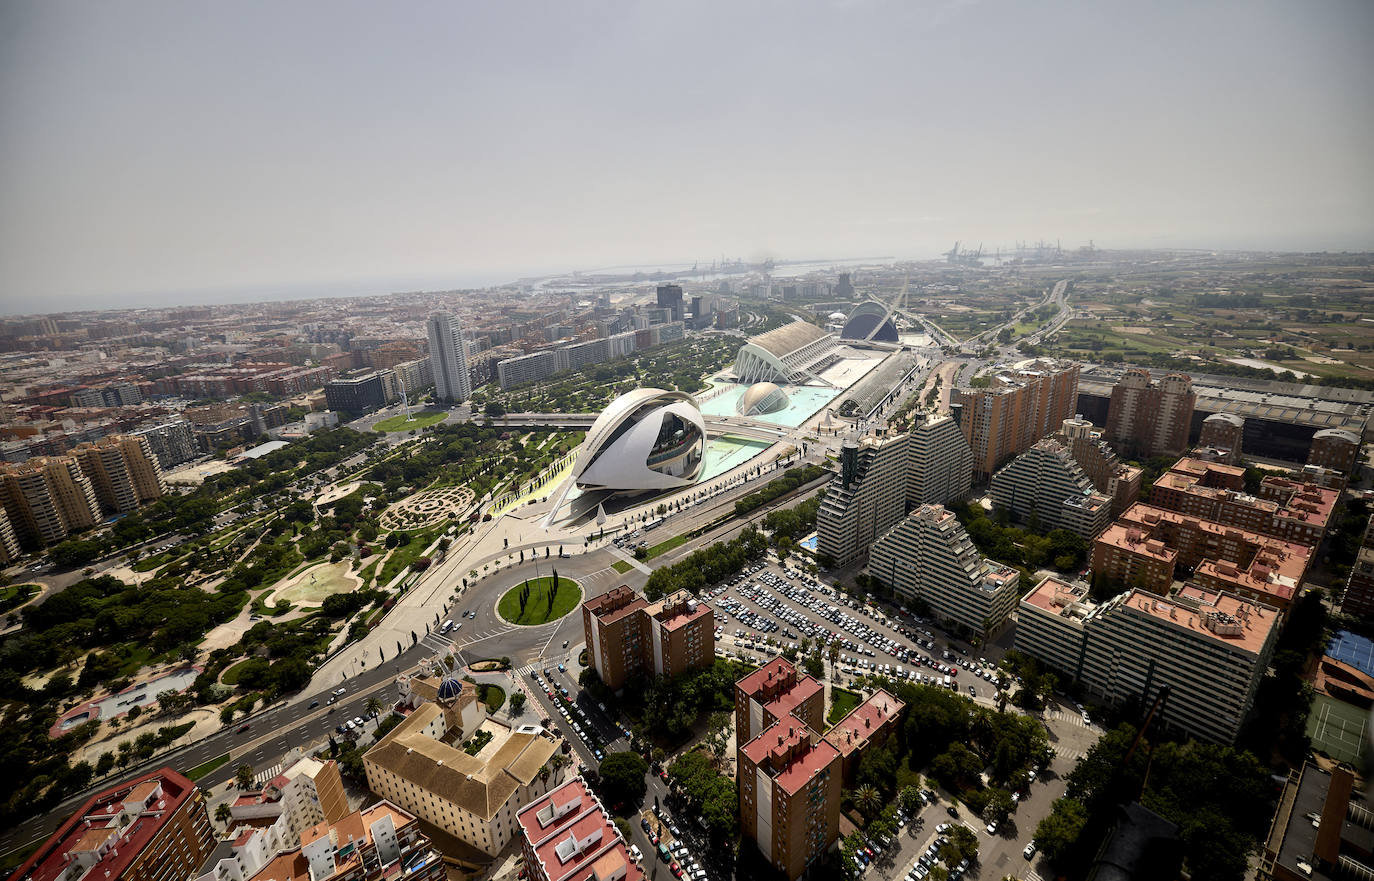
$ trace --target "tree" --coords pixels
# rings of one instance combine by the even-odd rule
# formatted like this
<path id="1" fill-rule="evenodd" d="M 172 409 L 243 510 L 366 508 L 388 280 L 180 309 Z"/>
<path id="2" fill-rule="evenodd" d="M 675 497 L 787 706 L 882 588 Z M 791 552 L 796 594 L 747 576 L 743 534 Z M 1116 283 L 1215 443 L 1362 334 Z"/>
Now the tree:
<path id="1" fill-rule="evenodd" d="M 526 702 L 526 694 L 521 691 L 517 691 L 510 695 L 509 702 L 511 715 L 518 717 L 523 713 Z"/>
<path id="2" fill-rule="evenodd" d="M 248 789 L 254 784 L 254 774 L 252 766 L 246 763 L 238 765 L 236 772 L 236 781 L 240 789 Z"/>
<path id="3" fill-rule="evenodd" d="M 221 824 L 227 824 L 231 818 L 231 809 L 228 802 L 221 802 L 215 810 L 214 819 Z"/>
<path id="4" fill-rule="evenodd" d="M 368 715 L 374 717 L 380 713 L 384 706 L 381 700 L 375 696 L 368 698 L 365 704 L 365 710 Z"/>
<path id="5" fill-rule="evenodd" d="M 924 803 L 917 785 L 909 785 L 902 788 L 898 793 L 898 805 L 904 814 L 913 815 L 919 812 Z"/>
<path id="6" fill-rule="evenodd" d="M 853 793 L 853 801 L 856 808 L 867 818 L 871 819 L 882 809 L 883 805 L 882 795 L 874 785 L 865 783 L 856 788 Z"/>
<path id="7" fill-rule="evenodd" d="M 988 798 L 982 812 L 981 816 L 984 821 L 990 823 L 999 823 L 1004 822 L 1014 809 L 1015 805 L 1011 798 L 1011 794 L 1004 789 L 994 788 L 989 791 Z"/>
<path id="8" fill-rule="evenodd" d="M 1052 862 L 1056 862 L 1073 847 L 1087 822 L 1088 816 L 1083 803 L 1077 799 L 1069 797 L 1061 797 L 1053 803 L 1051 812 L 1037 825 L 1033 838 L 1034 845 Z"/>
<path id="9" fill-rule="evenodd" d="M 636 805 L 642 800 L 647 787 L 645 778 L 648 772 L 647 763 L 636 753 L 625 751 L 612 753 L 604 758 L 599 767 L 603 795 L 610 804 L 627 806 Z"/>

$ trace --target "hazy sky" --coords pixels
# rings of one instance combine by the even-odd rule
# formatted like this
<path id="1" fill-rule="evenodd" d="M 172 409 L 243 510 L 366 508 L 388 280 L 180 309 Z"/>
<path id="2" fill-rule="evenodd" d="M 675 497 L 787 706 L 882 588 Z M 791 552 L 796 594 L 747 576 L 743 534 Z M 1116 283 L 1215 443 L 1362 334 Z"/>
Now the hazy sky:
<path id="1" fill-rule="evenodd" d="M 957 240 L 991 247 L 1042 238 L 1070 245 L 1333 249 L 1374 247 L 1374 4 L 1368 1 L 890 2 L 517 2 L 77 2 L 0 0 L 0 312 L 194 300 L 214 294 L 468 286 L 551 270 L 734 257 L 931 256 Z"/>

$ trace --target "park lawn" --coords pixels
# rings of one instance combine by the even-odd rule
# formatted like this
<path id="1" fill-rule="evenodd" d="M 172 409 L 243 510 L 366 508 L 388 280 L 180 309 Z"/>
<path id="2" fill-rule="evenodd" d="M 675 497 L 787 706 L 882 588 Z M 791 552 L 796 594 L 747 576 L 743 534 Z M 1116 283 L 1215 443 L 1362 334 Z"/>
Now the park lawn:
<path id="1" fill-rule="evenodd" d="M 560 576 L 552 606 L 547 603 L 548 592 L 552 584 L 552 577 L 543 577 L 529 580 L 530 595 L 522 615 L 518 598 L 525 585 L 525 581 L 513 587 L 502 597 L 498 606 L 498 613 L 506 620 L 514 624 L 530 626 L 537 625 L 561 618 L 576 608 L 582 598 L 582 591 L 575 581 Z"/>
<path id="2" fill-rule="evenodd" d="M 831 687 L 831 708 L 827 720 L 827 725 L 833 725 L 858 706 L 862 700 L 858 693 L 845 689 Z"/>
<path id="3" fill-rule="evenodd" d="M 688 534 L 681 534 L 662 542 L 652 546 L 647 549 L 646 559 L 652 559 L 685 543 L 691 538 Z"/>
<path id="4" fill-rule="evenodd" d="M 8 585 L 0 589 L 0 609 L 8 609 L 22 604 L 38 593 L 41 588 L 38 584 L 26 583 L 15 585 Z"/>
<path id="5" fill-rule="evenodd" d="M 506 700 L 506 692 L 499 685 L 483 683 L 478 685 L 478 696 L 481 701 L 486 704 L 490 712 L 495 712 L 503 706 Z"/>
<path id="6" fill-rule="evenodd" d="M 433 527 L 428 529 L 411 533 L 412 539 L 410 543 L 404 546 L 395 548 L 385 562 L 378 577 L 378 587 L 384 587 L 397 575 L 410 566 L 436 538 L 443 527 Z"/>
<path id="7" fill-rule="evenodd" d="M 624 560 L 617 560 L 612 565 L 613 570 L 619 574 L 624 574 L 630 571 L 634 568 L 632 564 Z"/>
<path id="8" fill-rule="evenodd" d="M 194 781 L 211 773 L 230 761 L 230 754 L 226 752 L 199 765 L 186 772 L 186 776 L 190 779 Z"/>
<path id="9" fill-rule="evenodd" d="M 236 663 L 224 671 L 221 677 L 222 684 L 233 686 L 237 686 L 242 670 L 242 668 L 253 660 L 253 658 L 248 658 Z"/>
<path id="10" fill-rule="evenodd" d="M 428 411 L 417 414 L 413 414 L 411 419 L 407 420 L 404 414 L 399 414 L 376 423 L 373 427 L 373 431 L 392 432 L 422 429 L 441 422 L 447 417 L 448 413 Z"/>

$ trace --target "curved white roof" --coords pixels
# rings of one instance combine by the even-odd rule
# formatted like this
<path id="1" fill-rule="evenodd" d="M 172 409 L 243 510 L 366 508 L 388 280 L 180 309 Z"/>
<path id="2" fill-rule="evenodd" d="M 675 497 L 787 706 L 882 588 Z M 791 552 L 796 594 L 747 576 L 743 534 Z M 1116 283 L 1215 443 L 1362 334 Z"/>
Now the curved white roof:
<path id="1" fill-rule="evenodd" d="M 810 323 L 799 320 L 795 320 L 788 324 L 749 339 L 749 344 L 770 354 L 777 358 L 782 359 L 830 335 L 826 330 Z"/>
<path id="2" fill-rule="evenodd" d="M 749 387 L 740 398 L 737 407 L 737 412 L 742 415 L 747 416 L 777 412 L 788 405 L 788 398 L 785 392 L 777 385 L 771 382 L 759 382 Z"/>
<path id="3" fill-rule="evenodd" d="M 690 485 L 699 475 L 703 464 L 706 433 L 704 421 L 693 397 L 685 392 L 646 388 L 634 390 L 612 401 L 594 422 L 588 433 L 572 475 L 577 486 L 583 488 L 626 490 L 664 489 Z M 675 417 L 682 439 L 675 449 L 663 450 L 660 432 L 669 417 Z"/>

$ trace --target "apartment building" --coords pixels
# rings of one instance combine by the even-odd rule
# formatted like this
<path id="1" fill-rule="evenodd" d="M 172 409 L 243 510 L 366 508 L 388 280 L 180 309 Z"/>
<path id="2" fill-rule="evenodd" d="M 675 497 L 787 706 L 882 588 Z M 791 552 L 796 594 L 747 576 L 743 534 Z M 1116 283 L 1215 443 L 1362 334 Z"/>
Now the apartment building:
<path id="1" fill-rule="evenodd" d="M 1196 400 L 1191 377 L 1180 373 L 1169 373 L 1163 380 L 1156 382 L 1147 368 L 1129 368 L 1111 390 L 1105 435 L 1119 448 L 1128 450 L 1140 458 L 1181 452 L 1186 449 Z"/>
<path id="2" fill-rule="evenodd" d="M 1260 853 L 1255 877 L 1260 881 L 1341 881 L 1345 879 L 1374 877 L 1374 852 L 1370 840 L 1371 811 L 1368 797 L 1350 769 L 1341 765 L 1326 769 L 1309 760 L 1300 771 L 1291 771 L 1279 799 L 1267 839 Z"/>
<path id="3" fill-rule="evenodd" d="M 117 435 L 79 446 L 72 453 L 91 484 L 101 508 L 110 513 L 127 513 L 161 498 L 166 489 L 161 470 L 146 437 L 135 435 Z"/>
<path id="4" fill-rule="evenodd" d="M 907 472 L 907 508 L 914 508 L 928 504 L 947 504 L 964 499 L 971 490 L 973 473 L 973 454 L 957 422 L 950 416 L 929 417 L 918 413 L 909 434 L 908 447 L 910 454 Z"/>
<path id="5" fill-rule="evenodd" d="M 850 440 L 843 444 L 840 456 L 840 471 L 830 482 L 817 514 L 817 549 L 819 554 L 829 556 L 837 565 L 844 565 L 863 555 L 876 538 L 898 521 L 904 515 L 907 498 L 907 480 L 911 464 L 907 434 L 885 437 L 866 436 L 857 442 Z"/>
<path id="6" fill-rule="evenodd" d="M 1351 476 L 1358 465 L 1361 446 L 1361 437 L 1353 431 L 1333 428 L 1320 430 L 1313 434 L 1308 456 L 1307 463 L 1340 471 Z"/>
<path id="7" fill-rule="evenodd" d="M 320 761 L 311 757 L 303 756 L 291 762 L 285 770 L 264 784 L 260 791 L 241 794 L 230 803 L 231 824 L 244 823 L 261 826 L 269 822 L 280 827 L 277 834 L 286 847 L 297 845 L 304 830 L 321 823 L 338 823 L 349 813 L 347 798 L 337 764 L 333 761 Z"/>
<path id="8" fill-rule="evenodd" d="M 21 546 L 31 548 L 58 543 L 74 532 L 94 526 L 100 519 L 99 508 L 94 489 L 74 456 L 37 457 L 20 464 L 0 465 L 0 497 Z"/>
<path id="9" fill-rule="evenodd" d="M 895 733 L 900 723 L 900 716 L 905 707 L 905 703 L 882 689 L 878 689 L 831 727 L 824 736 L 840 753 L 843 782 L 847 787 L 852 785 L 861 755 L 869 747 L 882 745 Z"/>
<path id="10" fill-rule="evenodd" d="M 1018 591 L 1018 571 L 982 557 L 952 511 L 937 505 L 925 505 L 915 510 L 878 539 L 871 550 L 868 571 L 903 597 L 923 601 L 935 616 L 978 634 L 993 633 L 1005 622 L 1015 607 Z"/>
<path id="11" fill-rule="evenodd" d="M 18 538 L 5 508 L 0 504 L 0 566 L 9 566 L 22 552 Z"/>
<path id="12" fill-rule="evenodd" d="M 1067 446 L 1076 463 L 1098 491 L 1111 498 L 1111 515 L 1114 519 L 1137 501 L 1141 490 L 1142 469 L 1124 464 L 1093 423 L 1079 416 L 1063 421 L 1056 439 Z"/>
<path id="13" fill-rule="evenodd" d="M 776 657 L 735 683 L 735 726 L 737 743 L 746 743 L 758 736 L 761 732 L 783 720 L 791 718 L 817 731 L 824 729 L 825 710 L 823 685 L 817 680 L 799 671 L 793 664 L 782 657 Z"/>
<path id="14" fill-rule="evenodd" d="M 630 857 L 627 845 L 610 815 L 581 777 L 575 777 L 522 807 L 517 814 L 525 869 L 531 881 L 639 881 L 645 875 Z"/>
<path id="15" fill-rule="evenodd" d="M 1188 585 L 1167 598 L 1134 589 L 1098 605 L 1089 600 L 1087 585 L 1047 577 L 1020 600 L 1014 647 L 1078 681 L 1091 696 L 1115 707 L 1129 701 L 1148 707 L 1166 686 L 1170 691 L 1160 710 L 1157 723 L 1203 740 L 1231 744 L 1253 710 L 1255 696 L 1272 654 L 1282 614 L 1274 607 L 1196 585 Z"/>
<path id="16" fill-rule="evenodd" d="M 1198 443 L 1200 447 L 1217 451 L 1219 462 L 1229 465 L 1238 465 L 1241 457 L 1245 423 L 1243 417 L 1232 413 L 1221 412 L 1209 415 L 1202 422 Z"/>
<path id="17" fill-rule="evenodd" d="M 431 359 L 427 358 L 421 358 L 395 364 L 391 368 L 396 375 L 399 384 L 411 401 L 415 400 L 419 395 L 421 391 L 435 384 Z"/>
<path id="18" fill-rule="evenodd" d="M 1157 479 L 1149 497 L 1152 505 L 1200 518 L 1289 541 L 1317 546 L 1324 536 L 1339 496 L 1339 491 L 1275 475 L 1263 477 L 1257 495 L 1246 493 L 1243 468 L 1186 456 Z"/>
<path id="19" fill-rule="evenodd" d="M 369 413 L 397 400 L 400 396 L 401 386 L 393 370 L 370 370 L 353 376 L 341 376 L 325 383 L 324 388 L 328 409 L 356 415 Z"/>
<path id="20" fill-rule="evenodd" d="M 776 658 L 736 683 L 737 783 L 742 834 L 753 840 L 766 860 L 790 879 L 796 879 L 837 840 L 842 779 L 842 753 L 820 734 L 824 709 L 824 688 L 782 658 Z"/>
<path id="21" fill-rule="evenodd" d="M 1342 600 L 1341 609 L 1343 613 L 1358 616 L 1374 616 L 1374 517 L 1371 518 L 1365 532 L 1364 539 L 1350 573 Z"/>
<path id="22" fill-rule="evenodd" d="M 475 732 L 449 723 L 456 718 L 443 703 L 425 702 L 418 707 L 362 757 L 370 790 L 426 822 L 492 856 L 498 854 L 517 832 L 516 811 L 549 790 L 551 777 L 539 773 L 558 748 L 558 743 L 538 726 L 525 725 L 501 735 L 494 751 L 484 750 L 481 758 L 465 751 L 459 745 Z M 471 684 L 446 678 L 438 695 L 445 701 L 466 699 L 470 704 L 476 701 Z"/>
<path id="23" fill-rule="evenodd" d="M 1008 512 L 1016 521 L 1029 522 L 1034 518 L 1042 531 L 1066 529 L 1088 540 L 1101 533 L 1110 523 L 1112 498 L 1098 492 L 1077 464 L 1068 448 L 1053 438 L 1044 438 L 994 474 L 990 482 L 990 495 L 995 506 Z"/>
<path id="24" fill-rule="evenodd" d="M 214 851 L 215 839 L 201 791 L 187 778 L 169 768 L 162 768 L 105 790 L 92 796 L 9 877 L 14 881 L 170 881 L 193 876 Z"/>
<path id="25" fill-rule="evenodd" d="M 161 469 L 165 471 L 177 465 L 198 457 L 200 453 L 191 423 L 184 419 L 175 419 L 139 429 L 131 433 L 146 439 Z"/>
<path id="26" fill-rule="evenodd" d="M 1094 542 L 1091 567 L 1094 577 L 1163 595 L 1169 592 L 1179 567 L 1192 570 L 1194 581 L 1284 610 L 1292 603 L 1311 563 L 1314 548 L 1140 503 L 1136 504 Z"/>
<path id="27" fill-rule="evenodd" d="M 607 687 L 617 690 L 633 675 L 676 676 L 688 670 L 709 666 L 714 660 L 714 613 L 710 604 L 700 602 L 688 592 L 680 591 L 652 604 L 625 584 L 582 603 L 584 634 L 592 665 Z"/>
<path id="28" fill-rule="evenodd" d="M 961 428 L 973 455 L 973 472 L 978 481 L 986 481 L 1008 458 L 1028 450 L 1036 441 L 1055 430 L 1076 411 L 1079 365 L 1069 362 L 1039 360 L 1026 362 L 991 375 L 989 388 L 955 389 L 953 397 Z"/>
<path id="29" fill-rule="evenodd" d="M 420 828 L 415 816 L 384 799 L 361 810 L 346 814 L 337 820 L 310 825 L 289 844 L 267 850 L 278 842 L 268 842 L 263 830 L 241 831 L 230 846 L 231 853 L 194 881 L 383 881 L 442 881 L 446 876 L 445 860 Z"/>
<path id="30" fill-rule="evenodd" d="M 520 356 L 501 360 L 496 364 L 497 382 L 503 390 L 543 379 L 557 372 L 557 356 L 554 350 L 547 349 Z"/>
<path id="31" fill-rule="evenodd" d="M 466 346 L 458 319 L 449 313 L 437 312 L 430 316 L 426 324 L 432 380 L 436 387 L 435 395 L 437 400 L 456 403 L 471 398 L 470 374 Z"/>

